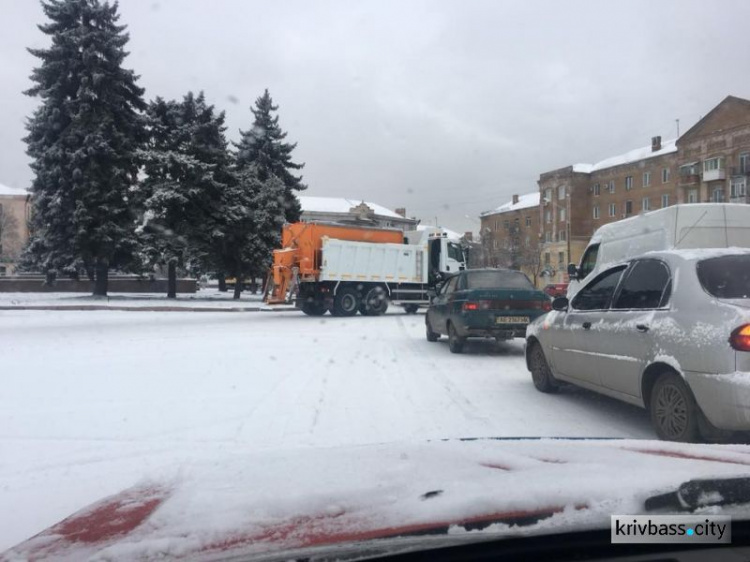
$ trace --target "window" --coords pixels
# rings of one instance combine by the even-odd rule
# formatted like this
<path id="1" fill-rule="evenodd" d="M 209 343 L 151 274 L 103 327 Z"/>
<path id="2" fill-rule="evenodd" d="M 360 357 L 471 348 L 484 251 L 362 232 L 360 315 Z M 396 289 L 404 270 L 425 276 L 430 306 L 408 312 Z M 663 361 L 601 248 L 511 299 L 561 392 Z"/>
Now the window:
<path id="1" fill-rule="evenodd" d="M 557 192 L 558 190 L 558 199 L 560 200 L 565 199 L 566 193 L 566 187 L 564 186 L 559 186 Z"/>
<path id="2" fill-rule="evenodd" d="M 546 251 L 544 261 L 545 265 L 549 265 L 550 263 L 550 253 Z"/>
<path id="3" fill-rule="evenodd" d="M 504 228 L 507 229 L 509 228 L 509 221 L 507 220 L 506 219 L 503 223 Z"/>
<path id="4" fill-rule="evenodd" d="M 661 204 L 662 208 L 668 207 L 669 205 L 669 194 L 663 194 L 661 198 Z"/>
<path id="5" fill-rule="evenodd" d="M 565 208 L 561 208 L 560 210 L 559 208 L 559 221 L 561 221 L 561 222 L 566 220 L 566 210 Z"/>
<path id="6" fill-rule="evenodd" d="M 599 219 L 600 217 L 600 209 L 599 205 L 595 205 L 593 208 L 593 218 L 595 219 Z"/>
<path id="7" fill-rule="evenodd" d="M 526 227 L 530 227 L 531 225 L 531 218 L 530 216 L 526 216 L 525 219 L 525 223 Z"/>
<path id="8" fill-rule="evenodd" d="M 545 241 L 546 243 L 550 243 L 552 240 L 550 231 L 546 231 L 548 232 L 545 232 Z"/>
<path id="9" fill-rule="evenodd" d="M 581 265 L 579 270 L 580 278 L 584 278 L 592 272 L 596 264 L 597 258 L 598 256 L 599 244 L 594 244 L 587 248 L 581 261 Z"/>
<path id="10" fill-rule="evenodd" d="M 455 243 L 449 242 L 448 245 L 448 258 L 451 258 L 459 262 L 463 262 L 464 258 L 463 251 L 460 245 Z"/>
<path id="11" fill-rule="evenodd" d="M 620 279 L 626 266 L 618 266 L 618 267 L 608 270 L 598 276 L 590 283 L 579 291 L 574 298 L 571 305 L 574 309 L 581 310 L 600 310 L 609 308 L 609 306 Z"/>
<path id="12" fill-rule="evenodd" d="M 642 199 L 642 209 L 643 211 L 647 211 L 650 210 L 650 201 L 648 197 L 646 197 Z"/>
<path id="13" fill-rule="evenodd" d="M 692 163 L 684 164 L 679 167 L 679 173 L 680 177 L 684 177 L 697 175 L 699 172 L 699 162 L 694 162 Z"/>
<path id="14" fill-rule="evenodd" d="M 703 163 L 703 168 L 704 172 L 722 169 L 724 167 L 723 162 L 723 157 L 716 157 L 714 158 L 706 159 Z"/>
<path id="15" fill-rule="evenodd" d="M 737 299 L 745 299 L 750 298 L 750 255 L 727 255 L 699 261 L 696 267 L 697 276 L 704 290 L 716 298 Z"/>
<path id="16" fill-rule="evenodd" d="M 633 204 L 632 200 L 629 200 L 625 202 L 625 215 L 631 215 L 633 211 Z"/>
<path id="17" fill-rule="evenodd" d="M 746 152 L 739 155 L 739 173 L 744 174 L 750 173 L 750 153 Z"/>
<path id="18" fill-rule="evenodd" d="M 558 237 L 559 241 L 566 241 L 567 239 L 567 235 L 566 230 L 560 230 L 558 234 Z"/>
<path id="19" fill-rule="evenodd" d="M 552 199 L 552 190 L 551 188 L 547 188 L 546 190 L 545 188 L 545 193 L 544 197 L 547 201 L 551 201 Z"/>
<path id="20" fill-rule="evenodd" d="M 647 187 L 650 186 L 651 180 L 651 175 L 650 171 L 648 171 L 643 173 L 643 187 Z"/>
<path id="21" fill-rule="evenodd" d="M 616 215 L 616 204 L 614 203 L 610 203 L 609 206 L 609 216 L 611 217 L 615 217 Z"/>
<path id="22" fill-rule="evenodd" d="M 498 288 L 511 289 L 534 289 L 533 285 L 524 273 L 516 271 L 499 270 L 497 271 L 479 271 L 469 272 L 465 274 L 465 287 L 468 289 L 494 289 Z"/>
<path id="23" fill-rule="evenodd" d="M 713 189 L 712 196 L 712 201 L 716 203 L 719 203 L 724 201 L 725 195 L 725 191 L 724 187 L 718 187 Z"/>
<path id="24" fill-rule="evenodd" d="M 565 263 L 565 252 L 561 252 L 558 252 L 558 264 L 562 264 L 561 265 Z"/>
<path id="25" fill-rule="evenodd" d="M 631 176 L 627 176 L 625 179 L 625 186 L 626 190 L 631 190 L 633 186 L 633 177 Z"/>
<path id="26" fill-rule="evenodd" d="M 595 196 L 599 196 L 600 194 L 601 187 L 599 183 L 596 183 L 593 188 L 593 193 Z"/>
<path id="27" fill-rule="evenodd" d="M 739 178 L 733 178 L 731 184 L 731 198 L 746 197 L 746 177 L 741 177 Z M 1 209 L 0 211 L 0 217 L 2 214 Z"/>
<path id="28" fill-rule="evenodd" d="M 552 215 L 551 210 L 547 210 L 546 212 L 545 210 L 545 222 L 548 224 L 552 222 Z"/>
<path id="29" fill-rule="evenodd" d="M 451 278 L 450 278 L 441 294 L 449 294 L 454 292 L 459 278 L 459 276 L 455 276 Z"/>
<path id="30" fill-rule="evenodd" d="M 635 261 L 624 280 L 613 305 L 617 309 L 652 309 L 664 307 L 668 302 L 671 291 L 671 276 L 668 267 L 661 261 L 650 259 Z"/>
<path id="31" fill-rule="evenodd" d="M 697 203 L 698 201 L 698 189 L 690 189 L 688 192 L 688 203 Z"/>
<path id="32" fill-rule="evenodd" d="M 665 167 L 662 171 L 662 183 L 666 183 L 670 181 L 670 169 Z"/>
<path id="33" fill-rule="evenodd" d="M 608 184 L 608 187 L 609 193 L 614 193 L 615 191 L 615 184 L 614 180 L 610 180 Z"/>

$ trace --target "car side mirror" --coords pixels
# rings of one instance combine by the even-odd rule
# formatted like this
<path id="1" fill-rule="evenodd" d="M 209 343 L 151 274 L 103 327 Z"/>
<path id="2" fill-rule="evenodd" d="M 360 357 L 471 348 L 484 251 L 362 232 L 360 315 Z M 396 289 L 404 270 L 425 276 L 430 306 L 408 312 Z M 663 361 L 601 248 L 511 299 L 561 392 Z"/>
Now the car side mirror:
<path id="1" fill-rule="evenodd" d="M 556 311 L 567 311 L 569 307 L 569 301 L 567 297 L 556 297 L 552 302 L 552 309 Z"/>
<path id="2" fill-rule="evenodd" d="M 577 279 L 578 277 L 578 269 L 575 263 L 569 263 L 567 267 L 567 272 L 570 278 L 573 279 Z"/>

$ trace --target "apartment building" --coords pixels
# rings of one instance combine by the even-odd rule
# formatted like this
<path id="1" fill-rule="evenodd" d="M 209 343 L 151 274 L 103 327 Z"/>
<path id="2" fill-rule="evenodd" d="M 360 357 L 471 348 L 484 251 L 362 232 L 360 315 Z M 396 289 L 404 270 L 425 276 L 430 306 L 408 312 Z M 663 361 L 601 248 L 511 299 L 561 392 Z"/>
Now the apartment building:
<path id="1" fill-rule="evenodd" d="M 538 191 L 521 195 L 514 194 L 510 200 L 497 208 L 480 214 L 481 229 L 480 236 L 481 252 L 482 256 L 478 263 L 482 266 L 495 267 L 509 267 L 521 269 L 533 279 L 537 274 L 537 265 L 540 246 L 539 235 L 539 207 L 540 195 Z"/>
<path id="2" fill-rule="evenodd" d="M 665 141 L 659 136 L 653 137 L 648 145 L 594 164 L 577 164 L 541 174 L 538 183 L 540 194 L 539 219 L 543 259 L 546 266 L 546 282 L 567 282 L 566 264 L 572 262 L 578 262 L 593 232 L 601 225 L 620 220 L 639 213 L 662 208 L 679 203 L 720 202 L 747 203 L 747 178 L 750 173 L 750 100 L 729 96 L 677 139 Z"/>

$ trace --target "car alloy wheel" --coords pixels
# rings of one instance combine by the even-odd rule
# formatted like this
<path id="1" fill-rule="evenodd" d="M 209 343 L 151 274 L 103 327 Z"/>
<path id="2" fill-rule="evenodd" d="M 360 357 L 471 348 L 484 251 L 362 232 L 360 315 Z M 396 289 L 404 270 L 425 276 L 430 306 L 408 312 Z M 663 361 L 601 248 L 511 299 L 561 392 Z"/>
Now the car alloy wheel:
<path id="1" fill-rule="evenodd" d="M 544 393 L 553 393 L 559 391 L 559 384 L 554 379 L 541 347 L 540 343 L 534 343 L 530 353 L 530 363 L 532 379 L 536 389 Z"/>
<path id="2" fill-rule="evenodd" d="M 691 392 L 689 388 L 679 375 L 670 372 L 662 374 L 657 380 L 651 394 L 650 406 L 652 422 L 660 439 L 673 441 L 688 442 L 695 442 L 698 437 L 698 421 L 699 411 Z"/>

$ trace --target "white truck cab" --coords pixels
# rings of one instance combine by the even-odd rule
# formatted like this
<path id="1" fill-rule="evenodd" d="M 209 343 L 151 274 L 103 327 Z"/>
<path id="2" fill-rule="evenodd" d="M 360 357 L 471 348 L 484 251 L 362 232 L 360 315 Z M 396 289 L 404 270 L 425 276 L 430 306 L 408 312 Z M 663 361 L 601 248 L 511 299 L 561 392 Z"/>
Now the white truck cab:
<path id="1" fill-rule="evenodd" d="M 444 228 L 427 226 L 417 231 L 409 231 L 404 234 L 408 244 L 427 244 L 431 276 L 437 272 L 443 276 L 453 274 L 466 268 L 466 258 L 462 247 L 458 240 L 451 238 Z"/>
<path id="2" fill-rule="evenodd" d="M 677 205 L 646 213 L 602 226 L 594 233 L 578 265 L 571 263 L 568 267 L 570 282 L 568 288 L 569 299 L 585 284 L 592 279 L 609 264 L 620 262 L 650 251 L 676 249 L 750 247 L 750 205 L 738 204 L 706 203 Z"/>

